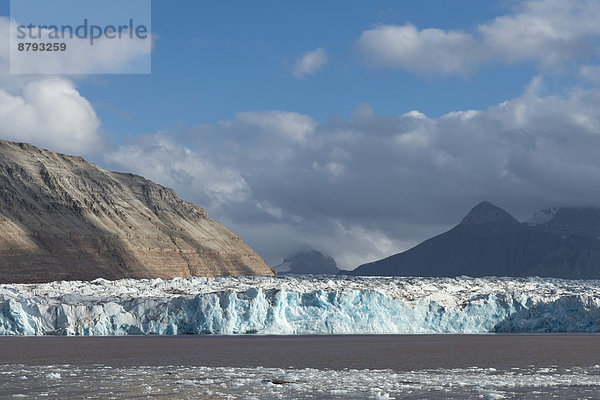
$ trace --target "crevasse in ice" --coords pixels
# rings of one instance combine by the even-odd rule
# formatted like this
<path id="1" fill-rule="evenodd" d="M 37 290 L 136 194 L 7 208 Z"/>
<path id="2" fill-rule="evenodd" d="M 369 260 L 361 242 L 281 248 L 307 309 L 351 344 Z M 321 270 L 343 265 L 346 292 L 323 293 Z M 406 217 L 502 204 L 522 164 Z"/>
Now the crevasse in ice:
<path id="1" fill-rule="evenodd" d="M 288 276 L 284 277 L 246 277 L 134 280 L 107 281 L 100 279 L 90 282 L 57 282 L 42 284 L 0 284 L 0 335 L 48 335 L 207 334 L 363 334 L 426 333 L 547 332 L 600 332 L 600 281 L 576 281 L 534 278 L 399 278 L 377 277 Z"/>

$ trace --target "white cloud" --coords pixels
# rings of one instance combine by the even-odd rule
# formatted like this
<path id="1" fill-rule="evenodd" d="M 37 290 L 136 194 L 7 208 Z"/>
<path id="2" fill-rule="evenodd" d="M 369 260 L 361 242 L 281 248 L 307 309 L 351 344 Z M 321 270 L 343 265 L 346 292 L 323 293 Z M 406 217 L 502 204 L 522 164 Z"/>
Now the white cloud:
<path id="1" fill-rule="evenodd" d="M 486 48 L 495 53 L 499 57 L 506 57 L 508 61 L 515 61 L 532 60 L 546 66 L 551 66 L 583 58 L 591 53 L 591 45 L 590 38 L 600 36 L 600 26 L 597 22 L 600 17 L 600 3 L 588 1 L 536 0 L 522 3 L 513 15 L 499 16 L 489 23 L 481 25 L 478 29 Z"/>
<path id="2" fill-rule="evenodd" d="M 402 68 L 415 73 L 432 73 L 465 75 L 486 63 L 492 62 L 509 63 L 532 61 L 542 68 L 556 68 L 570 62 L 584 59 L 597 51 L 596 44 L 600 35 L 600 3 L 583 0 L 564 1 L 560 0 L 531 0 L 518 3 L 511 14 L 501 16 L 479 26 L 471 33 L 453 30 L 427 29 L 420 30 L 410 24 L 402 25 L 384 25 L 363 32 L 356 44 L 359 51 L 366 60 L 379 65 Z"/>
<path id="3" fill-rule="evenodd" d="M 422 73 L 439 72 L 445 74 L 465 74 L 470 70 L 475 62 L 481 57 L 478 50 L 479 45 L 473 37 L 466 33 L 455 31 L 445 31 L 438 29 L 428 29 L 420 30 L 410 24 L 400 26 L 392 25 L 385 25 L 363 32 L 356 44 L 365 59 L 378 64 L 391 67 L 401 67 L 416 73 Z"/>
<path id="4" fill-rule="evenodd" d="M 300 58 L 295 64 L 292 69 L 292 73 L 295 77 L 300 79 L 313 74 L 319 70 L 326 64 L 327 60 L 327 55 L 325 49 L 322 47 L 317 48 L 317 49 L 304 53 Z"/>
<path id="5" fill-rule="evenodd" d="M 30 142 L 59 151 L 74 153 L 85 153 L 97 150 L 102 141 L 99 131 L 100 123 L 90 103 L 78 93 L 71 81 L 58 78 L 48 78 L 27 83 L 19 94 L 12 94 L 5 90 L 0 88 L 0 134 L 2 138 L 10 140 Z"/>
<path id="6" fill-rule="evenodd" d="M 302 142 L 306 140 L 308 136 L 312 134 L 317 126 L 317 122 L 309 116 L 293 112 L 288 112 L 275 110 L 267 111 L 245 112 L 237 113 L 235 122 L 260 128 L 265 132 L 276 136 L 283 137 L 294 142 Z"/>
<path id="7" fill-rule="evenodd" d="M 104 161 L 114 169 L 137 173 L 147 178 L 169 187 L 176 188 L 181 196 L 188 199 L 193 198 L 197 203 L 215 210 L 225 203 L 231 204 L 244 201 L 249 197 L 248 187 L 241 173 L 234 168 L 216 164 L 197 151 L 193 151 L 185 146 L 176 143 L 168 133 L 156 133 L 158 134 L 136 137 L 135 142 L 120 146 L 114 150 L 105 154 Z"/>
<path id="8" fill-rule="evenodd" d="M 403 115 L 403 116 L 408 117 L 410 117 L 418 119 L 426 119 L 426 115 L 423 113 L 417 110 L 412 110 L 404 114 Z"/>

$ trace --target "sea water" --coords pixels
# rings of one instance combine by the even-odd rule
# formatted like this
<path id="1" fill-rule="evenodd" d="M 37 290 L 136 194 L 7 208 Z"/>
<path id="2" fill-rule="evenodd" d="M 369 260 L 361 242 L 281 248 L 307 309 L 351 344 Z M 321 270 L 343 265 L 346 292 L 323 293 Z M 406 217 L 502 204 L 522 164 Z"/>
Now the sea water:
<path id="1" fill-rule="evenodd" d="M 0 337 L 0 398 L 141 399 L 305 399 L 501 399 L 524 398 L 533 399 L 566 398 L 595 399 L 600 391 L 600 336 L 592 334 L 566 335 L 556 334 L 534 335 L 487 335 L 247 336 L 53 337 Z"/>

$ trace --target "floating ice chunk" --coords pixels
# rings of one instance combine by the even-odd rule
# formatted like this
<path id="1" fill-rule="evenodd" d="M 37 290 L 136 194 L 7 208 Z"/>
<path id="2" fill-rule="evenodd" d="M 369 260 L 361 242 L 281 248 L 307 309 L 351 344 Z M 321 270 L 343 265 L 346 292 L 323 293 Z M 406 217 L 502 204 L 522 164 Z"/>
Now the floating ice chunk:
<path id="1" fill-rule="evenodd" d="M 391 396 L 387 393 L 383 393 L 381 390 L 377 390 L 375 395 L 371 398 L 373 399 L 376 400 L 389 400 L 396 399 L 393 397 L 389 397 Z"/>

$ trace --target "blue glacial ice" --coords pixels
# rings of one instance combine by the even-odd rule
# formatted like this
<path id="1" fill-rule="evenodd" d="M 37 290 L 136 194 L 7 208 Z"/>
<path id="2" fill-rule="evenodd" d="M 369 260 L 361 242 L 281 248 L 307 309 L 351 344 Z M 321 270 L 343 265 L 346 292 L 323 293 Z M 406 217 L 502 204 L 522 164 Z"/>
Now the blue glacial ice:
<path id="1" fill-rule="evenodd" d="M 576 281 L 534 278 L 417 278 L 298 276 L 280 277 L 242 277 L 135 280 L 108 281 L 100 279 L 91 282 L 67 281 L 42 284 L 0 284 L 0 335 L 116 335 L 139 334 L 365 334 L 525 332 L 600 332 L 600 281 Z"/>

